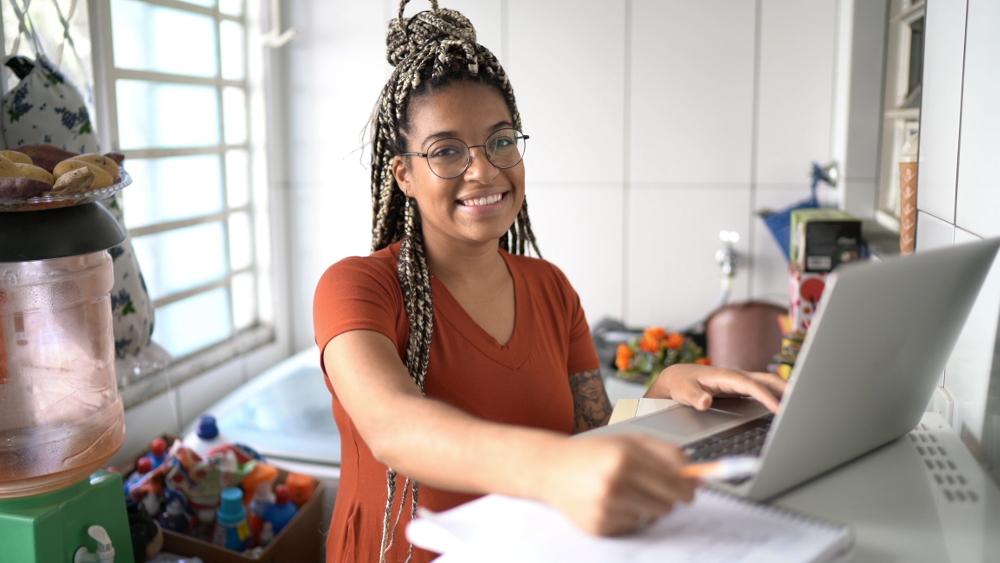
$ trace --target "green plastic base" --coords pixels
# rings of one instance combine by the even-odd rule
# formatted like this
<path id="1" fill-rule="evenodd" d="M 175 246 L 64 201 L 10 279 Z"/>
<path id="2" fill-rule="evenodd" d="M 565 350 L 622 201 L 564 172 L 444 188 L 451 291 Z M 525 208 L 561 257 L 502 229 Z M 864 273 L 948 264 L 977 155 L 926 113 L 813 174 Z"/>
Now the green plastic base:
<path id="1" fill-rule="evenodd" d="M 67 487 L 45 494 L 13 499 L 0 499 L 0 561 L 47 563 L 72 563 L 76 550 L 82 546 L 94 553 L 98 545 L 86 532 L 91 525 L 99 525 L 105 528 L 112 541 L 116 563 L 134 563 L 132 547 L 121 477 L 116 473 L 100 470 L 89 477 Z"/>

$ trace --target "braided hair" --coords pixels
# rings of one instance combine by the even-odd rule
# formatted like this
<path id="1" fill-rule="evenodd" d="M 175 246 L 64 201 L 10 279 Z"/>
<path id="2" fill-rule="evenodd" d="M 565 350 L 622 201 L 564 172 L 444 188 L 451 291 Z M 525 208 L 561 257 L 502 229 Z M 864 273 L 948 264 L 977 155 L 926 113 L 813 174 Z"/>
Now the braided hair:
<path id="1" fill-rule="evenodd" d="M 502 95 L 511 114 L 514 128 L 520 130 L 521 125 L 512 87 L 497 58 L 485 47 L 477 43 L 475 30 L 470 21 L 457 11 L 438 8 L 437 0 L 430 0 L 431 9 L 409 18 L 402 17 L 408 0 L 401 0 L 397 18 L 390 21 L 386 39 L 388 62 L 395 67 L 380 95 L 371 119 L 371 182 L 373 205 L 372 252 L 402 240 L 397 273 L 402 290 L 410 328 L 405 361 L 408 372 L 420 390 L 424 391 L 433 330 L 433 303 L 430 274 L 426 260 L 419 208 L 400 189 L 392 171 L 393 157 L 407 151 L 406 134 L 409 129 L 407 110 L 409 103 L 449 84 L 460 81 L 482 83 L 496 88 Z M 399 512 L 392 523 L 392 510 L 396 493 L 396 472 L 389 467 L 387 474 L 387 501 L 384 515 L 380 562 L 384 562 L 410 490 L 411 518 L 415 517 L 420 483 L 405 479 Z M 500 247 L 515 254 L 525 255 L 528 245 L 540 256 L 531 226 L 525 201 L 508 231 L 499 240 Z M 414 547 L 410 545 L 407 562 L 411 560 Z"/>

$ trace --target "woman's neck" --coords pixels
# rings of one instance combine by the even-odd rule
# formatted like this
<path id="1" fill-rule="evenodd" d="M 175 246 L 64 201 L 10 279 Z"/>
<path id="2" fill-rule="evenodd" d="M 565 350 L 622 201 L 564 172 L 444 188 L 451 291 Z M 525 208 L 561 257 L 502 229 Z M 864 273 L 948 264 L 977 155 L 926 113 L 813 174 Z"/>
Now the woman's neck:
<path id="1" fill-rule="evenodd" d="M 430 270 L 450 289 L 458 289 L 469 284 L 476 285 L 492 280 L 496 280 L 498 276 L 509 276 L 506 264 L 499 252 L 499 240 L 495 239 L 484 243 L 472 243 L 449 240 L 439 240 L 425 232 L 425 252 Z"/>

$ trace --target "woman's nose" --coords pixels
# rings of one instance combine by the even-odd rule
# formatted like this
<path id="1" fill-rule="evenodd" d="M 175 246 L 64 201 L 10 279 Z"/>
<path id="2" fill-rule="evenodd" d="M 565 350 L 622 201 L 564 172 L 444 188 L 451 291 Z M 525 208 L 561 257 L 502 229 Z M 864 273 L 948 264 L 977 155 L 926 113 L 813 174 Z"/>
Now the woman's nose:
<path id="1" fill-rule="evenodd" d="M 493 180 L 499 172 L 499 169 L 490 162 L 486 155 L 485 147 L 480 146 L 478 147 L 470 147 L 470 162 L 465 174 L 466 181 L 475 181 L 487 183 Z"/>

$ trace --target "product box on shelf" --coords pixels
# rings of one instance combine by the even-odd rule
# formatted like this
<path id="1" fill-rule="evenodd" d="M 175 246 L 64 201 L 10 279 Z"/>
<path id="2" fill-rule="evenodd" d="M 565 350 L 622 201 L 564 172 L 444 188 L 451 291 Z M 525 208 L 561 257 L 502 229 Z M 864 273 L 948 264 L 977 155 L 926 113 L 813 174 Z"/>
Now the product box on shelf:
<path id="1" fill-rule="evenodd" d="M 802 272 L 829 272 L 841 263 L 858 259 L 861 255 L 862 237 L 860 221 L 848 213 L 837 209 L 816 208 L 796 210 L 792 212 L 791 225 L 790 259 Z"/>
<path id="2" fill-rule="evenodd" d="M 294 517 L 285 528 L 281 530 L 256 558 L 209 543 L 188 535 L 163 530 L 164 541 L 162 551 L 179 555 L 200 557 L 205 563 L 290 563 L 317 562 L 322 560 L 325 530 L 321 530 L 322 505 L 325 485 L 321 480 L 313 479 L 315 489 L 311 497 L 299 509 Z M 137 460 L 150 451 L 146 449 L 137 453 L 125 464 L 120 468 L 123 478 L 134 470 Z M 280 469 L 274 485 L 284 484 L 290 473 Z M 161 436 L 169 445 L 180 437 L 168 434 Z"/>
<path id="3" fill-rule="evenodd" d="M 789 268 L 790 292 L 789 299 L 789 314 L 791 318 L 793 332 L 800 332 L 805 334 L 808 330 L 825 287 L 826 281 L 829 274 L 825 272 L 803 272 L 793 262 Z"/>

